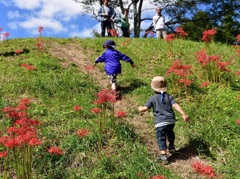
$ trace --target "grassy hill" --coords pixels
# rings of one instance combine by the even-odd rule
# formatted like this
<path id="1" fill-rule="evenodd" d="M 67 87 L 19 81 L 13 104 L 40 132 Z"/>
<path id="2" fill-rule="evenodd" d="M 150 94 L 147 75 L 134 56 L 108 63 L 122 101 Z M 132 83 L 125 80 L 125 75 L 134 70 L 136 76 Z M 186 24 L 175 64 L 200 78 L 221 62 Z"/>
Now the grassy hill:
<path id="1" fill-rule="evenodd" d="M 202 164 L 211 168 L 219 178 L 240 178 L 239 168 L 240 156 L 239 152 L 240 116 L 240 64 L 239 47 L 212 43 L 208 44 L 177 39 L 167 43 L 161 39 L 113 38 L 117 45 L 116 49 L 128 55 L 135 63 L 136 69 L 132 70 L 128 63 L 122 63 L 123 73 L 118 78 L 121 100 L 113 102 L 96 103 L 97 94 L 105 88 L 106 80 L 104 73 L 104 64 L 98 64 L 96 69 L 91 67 L 96 59 L 104 50 L 102 46 L 106 38 L 81 39 L 75 38 L 67 39 L 45 38 L 35 39 L 19 39 L 0 41 L 0 66 L 1 70 L 0 87 L 1 100 L 0 105 L 1 112 L 0 127 L 1 131 L 0 136 L 0 170 L 1 178 L 27 178 L 91 178 L 156 178 L 161 176 L 165 178 L 205 178 L 208 172 L 195 171 Z M 191 118 L 186 125 L 180 115 L 176 113 L 178 121 L 175 126 L 177 154 L 167 167 L 155 161 L 156 156 L 149 148 L 147 140 L 155 140 L 155 134 L 152 111 L 140 117 L 136 106 L 143 105 L 153 93 L 150 87 L 151 78 L 158 75 L 166 77 L 168 84 L 168 92 L 174 95 L 176 100 Z M 140 122 L 146 126 L 136 128 L 136 122 Z M 140 132 L 151 131 L 146 134 Z"/>

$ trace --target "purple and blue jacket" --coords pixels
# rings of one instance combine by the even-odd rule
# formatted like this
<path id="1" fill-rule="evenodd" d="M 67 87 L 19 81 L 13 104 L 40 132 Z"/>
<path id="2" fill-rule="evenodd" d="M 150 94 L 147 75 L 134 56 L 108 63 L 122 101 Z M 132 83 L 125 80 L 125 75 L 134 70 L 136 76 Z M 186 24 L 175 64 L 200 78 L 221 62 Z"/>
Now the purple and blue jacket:
<path id="1" fill-rule="evenodd" d="M 120 74 L 121 74 L 121 65 L 120 60 L 122 60 L 126 62 L 130 62 L 128 63 L 133 64 L 135 63 L 126 55 L 114 49 L 115 48 L 108 47 L 103 54 L 96 59 L 95 63 L 105 62 L 105 71 L 107 75 Z"/>

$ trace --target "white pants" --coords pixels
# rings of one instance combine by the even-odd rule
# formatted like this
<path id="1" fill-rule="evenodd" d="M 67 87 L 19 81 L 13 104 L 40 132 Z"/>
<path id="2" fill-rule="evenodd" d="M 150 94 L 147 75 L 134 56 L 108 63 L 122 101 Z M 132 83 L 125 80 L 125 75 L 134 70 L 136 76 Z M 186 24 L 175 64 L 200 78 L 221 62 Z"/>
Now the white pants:
<path id="1" fill-rule="evenodd" d="M 166 39 L 167 33 L 165 29 L 157 29 L 156 32 L 157 38 L 159 38 L 163 37 L 163 39 Z"/>

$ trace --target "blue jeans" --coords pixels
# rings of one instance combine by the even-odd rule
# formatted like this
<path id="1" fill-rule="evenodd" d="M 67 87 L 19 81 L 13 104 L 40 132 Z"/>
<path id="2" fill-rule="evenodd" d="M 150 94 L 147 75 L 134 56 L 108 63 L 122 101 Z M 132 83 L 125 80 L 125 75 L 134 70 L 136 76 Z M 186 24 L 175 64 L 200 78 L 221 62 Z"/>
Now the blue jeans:
<path id="1" fill-rule="evenodd" d="M 165 150 L 167 149 L 167 145 L 166 143 L 167 139 L 169 143 L 169 148 L 174 147 L 175 135 L 174 131 L 173 131 L 175 124 L 174 122 L 174 124 L 170 124 L 165 126 L 163 126 L 156 128 L 156 134 L 158 145 L 160 150 Z"/>

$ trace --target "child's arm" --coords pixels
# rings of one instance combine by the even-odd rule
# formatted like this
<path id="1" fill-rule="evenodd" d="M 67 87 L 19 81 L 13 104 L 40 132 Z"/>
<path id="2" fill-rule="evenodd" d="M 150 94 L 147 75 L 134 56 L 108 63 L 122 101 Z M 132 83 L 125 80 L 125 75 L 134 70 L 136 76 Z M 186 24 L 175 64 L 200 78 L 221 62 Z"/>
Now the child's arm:
<path id="1" fill-rule="evenodd" d="M 174 109 L 176 109 L 182 116 L 185 122 L 187 122 L 189 119 L 188 115 L 182 110 L 179 104 L 176 103 L 172 105 Z"/>
<path id="2" fill-rule="evenodd" d="M 146 106 L 139 106 L 138 108 L 139 112 L 146 112 L 149 108 Z"/>

